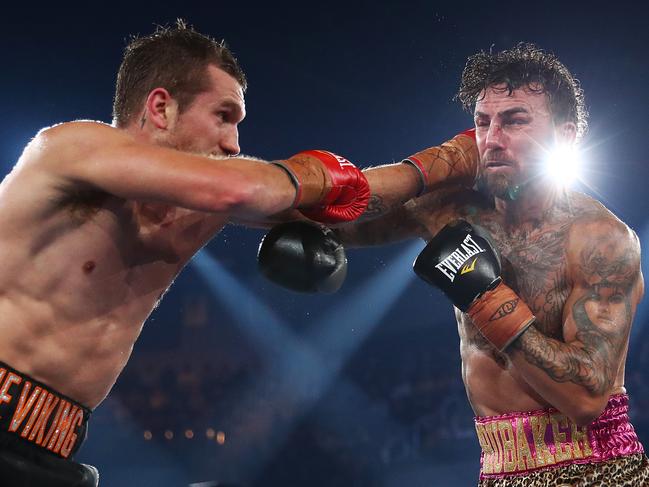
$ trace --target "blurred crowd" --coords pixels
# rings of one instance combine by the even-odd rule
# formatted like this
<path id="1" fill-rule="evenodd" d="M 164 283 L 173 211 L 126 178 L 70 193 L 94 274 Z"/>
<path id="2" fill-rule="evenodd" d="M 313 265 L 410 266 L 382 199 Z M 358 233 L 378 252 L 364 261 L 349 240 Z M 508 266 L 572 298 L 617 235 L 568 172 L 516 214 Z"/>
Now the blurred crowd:
<path id="1" fill-rule="evenodd" d="M 461 379 L 457 336 L 432 337 L 430 329 L 373 337 L 355 352 L 335 380 L 316 397 L 288 398 L 286 384 L 268 372 L 269 364 L 250 350 L 235 360 L 221 357 L 217 350 L 206 350 L 194 343 L 191 350 L 181 348 L 162 351 L 138 351 L 114 388 L 112 413 L 117 421 L 128 421 L 137 424 L 143 440 L 163 444 L 181 454 L 189 446 L 226 452 L 228 448 L 247 448 L 245 455 L 270 453 L 264 465 L 264 478 L 293 485 L 296 478 L 311 479 L 314 473 L 322 472 L 328 480 L 324 485 L 372 485 L 372 478 L 391 467 L 418 461 L 438 461 L 455 450 L 476 455 L 479 451 L 473 424 L 473 414 L 468 404 Z M 649 341 L 637 337 L 632 342 L 626 377 L 627 388 L 631 397 L 632 418 L 642 440 L 649 438 L 649 382 L 643 374 L 649 365 Z"/>

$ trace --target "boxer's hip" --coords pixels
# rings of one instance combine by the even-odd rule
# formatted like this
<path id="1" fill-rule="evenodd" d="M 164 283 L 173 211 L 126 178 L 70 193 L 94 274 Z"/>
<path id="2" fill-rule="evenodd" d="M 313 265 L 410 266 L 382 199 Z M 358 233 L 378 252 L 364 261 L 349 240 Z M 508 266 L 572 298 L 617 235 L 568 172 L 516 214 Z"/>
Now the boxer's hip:
<path id="1" fill-rule="evenodd" d="M 475 417 L 475 423 L 479 441 L 482 448 L 480 479 L 499 479 L 524 475 L 574 465 L 609 462 L 619 458 L 636 455 L 643 457 L 643 448 L 628 418 L 628 396 L 624 394 L 611 396 L 605 409 L 598 419 L 586 426 L 581 427 L 555 409 L 551 408 L 527 412 L 515 412 L 497 416 Z"/>
<path id="2" fill-rule="evenodd" d="M 9 438 L 16 440 L 11 444 L 23 444 L 47 454 L 64 459 L 72 458 L 85 438 L 87 430 L 87 423 L 91 413 L 90 409 L 61 394 L 50 387 L 14 369 L 8 365 L 0 362 L 0 433 L 3 438 L 0 444 L 6 444 Z"/>

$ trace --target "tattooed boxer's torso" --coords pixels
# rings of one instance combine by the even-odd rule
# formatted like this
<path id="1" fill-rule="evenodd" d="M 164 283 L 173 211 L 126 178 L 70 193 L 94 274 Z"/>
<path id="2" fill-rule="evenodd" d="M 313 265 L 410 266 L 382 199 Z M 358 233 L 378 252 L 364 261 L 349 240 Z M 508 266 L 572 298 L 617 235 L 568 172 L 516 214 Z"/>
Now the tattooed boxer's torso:
<path id="1" fill-rule="evenodd" d="M 426 211 L 431 203 L 440 204 L 439 196 L 414 204 L 412 213 L 430 238 L 445 224 L 455 218 L 462 218 L 487 229 L 501 255 L 504 281 L 524 300 L 536 317 L 534 327 L 542 334 L 562 342 L 569 336 L 596 334 L 603 335 L 602 330 L 592 325 L 585 313 L 584 301 L 624 301 L 624 293 L 607 296 L 586 296 L 574 303 L 567 303 L 573 285 L 570 267 L 575 266 L 601 280 L 628 281 L 620 286 L 632 285 L 634 278 L 632 269 L 627 269 L 624 256 L 606 255 L 606 242 L 594 235 L 581 235 L 574 229 L 580 224 L 600 227 L 624 225 L 597 201 L 580 193 L 571 192 L 536 219 L 520 223 L 506 222 L 504 217 L 474 194 L 449 205 L 442 212 Z M 455 309 L 461 343 L 463 378 L 469 399 L 477 416 L 494 415 L 517 410 L 529 410 L 551 406 L 523 380 L 506 355 L 497 351 L 478 331 L 467 315 Z M 601 370 L 600 364 L 577 364 L 575 359 L 568 367 L 558 366 L 550 360 L 536 355 L 533 332 L 513 344 L 558 382 L 569 381 L 581 384 L 594 392 L 612 387 L 612 393 L 624 392 L 624 366 L 617 370 Z M 626 354 L 627 335 L 610 342 L 615 343 L 607 353 Z M 579 254 L 577 263 L 570 249 L 578 239 L 593 239 Z M 626 314 L 625 322 L 629 325 L 632 318 L 628 303 L 621 302 L 620 306 Z M 565 326 L 568 313 L 573 313 L 575 326 Z M 591 374 L 582 371 L 590 368 Z"/>
<path id="2" fill-rule="evenodd" d="M 369 245 L 416 236 L 428 240 L 449 222 L 461 218 L 485 228 L 491 235 L 502 260 L 504 281 L 524 300 L 536 317 L 534 327 L 512 345 L 554 381 L 579 384 L 593 393 L 624 392 L 624 361 L 633 309 L 642 291 L 642 281 L 636 256 L 636 248 L 626 248 L 624 242 L 636 238 L 628 228 L 597 201 L 581 193 L 571 192 L 556 201 L 550 208 L 523 222 L 508 221 L 483 195 L 474 191 L 447 188 L 433 192 L 410 202 L 385 219 L 341 229 L 337 232 L 346 245 Z M 522 377 L 507 355 L 499 352 L 484 338 L 466 315 L 455 309 L 461 343 L 462 373 L 469 399 L 477 416 L 495 415 L 511 411 L 525 411 L 551 406 Z M 579 354 L 561 345 L 576 337 L 580 340 Z M 540 344 L 540 335 L 554 339 L 555 348 Z M 584 292 L 571 293 L 577 287 Z"/>

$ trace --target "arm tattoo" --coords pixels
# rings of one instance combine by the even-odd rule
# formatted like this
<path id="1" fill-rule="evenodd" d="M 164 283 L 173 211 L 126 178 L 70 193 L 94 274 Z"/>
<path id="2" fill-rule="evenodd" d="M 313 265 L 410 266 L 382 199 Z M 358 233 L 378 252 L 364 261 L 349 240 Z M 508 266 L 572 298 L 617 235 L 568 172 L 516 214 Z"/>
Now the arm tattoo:
<path id="1" fill-rule="evenodd" d="M 368 205 L 365 211 L 359 220 L 367 220 L 386 214 L 390 209 L 385 203 L 383 197 L 376 195 L 371 195 L 369 200 Z"/>
<path id="2" fill-rule="evenodd" d="M 569 344 L 546 336 L 535 327 L 531 327 L 513 345 L 524 354 L 527 361 L 543 370 L 556 382 L 571 382 L 583 386 L 593 394 L 603 394 L 613 385 L 617 374 L 618 364 L 631 324 L 633 312 L 631 297 L 632 288 L 637 278 L 637 269 L 627 256 L 610 256 L 596 248 L 596 244 L 581 253 L 580 267 L 586 282 L 590 283 L 581 297 L 576 300 L 572 307 L 571 315 L 576 327 L 575 341 Z"/>

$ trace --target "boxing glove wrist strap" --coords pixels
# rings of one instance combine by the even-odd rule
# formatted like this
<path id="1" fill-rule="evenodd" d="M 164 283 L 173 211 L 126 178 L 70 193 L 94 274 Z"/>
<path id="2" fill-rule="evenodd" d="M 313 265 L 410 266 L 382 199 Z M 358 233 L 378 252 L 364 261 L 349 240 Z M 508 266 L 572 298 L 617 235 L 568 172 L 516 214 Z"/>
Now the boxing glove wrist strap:
<path id="1" fill-rule="evenodd" d="M 284 170 L 289 177 L 296 191 L 295 196 L 290 208 L 295 208 L 300 200 L 301 198 L 302 190 L 301 185 L 296 175 L 285 163 L 285 161 L 271 161 L 270 163 L 279 167 Z"/>
<path id="2" fill-rule="evenodd" d="M 331 188 L 319 156 L 311 154 L 300 153 L 287 160 L 272 161 L 271 163 L 283 169 L 288 175 L 296 190 L 295 198 L 291 207 L 293 208 L 304 207 L 309 207 L 320 203 L 325 197 Z"/>
<path id="3" fill-rule="evenodd" d="M 486 292 L 474 301 L 468 311 L 469 316 L 484 337 L 502 352 L 528 328 L 535 321 L 535 316 L 523 300 L 510 288 L 501 282 L 493 289 Z"/>
<path id="4" fill-rule="evenodd" d="M 424 192 L 438 184 L 446 182 L 460 184 L 473 185 L 477 172 L 479 157 L 475 140 L 475 130 L 471 129 L 457 135 L 452 139 L 439 146 L 429 148 L 415 154 L 403 160 L 402 163 L 410 165 L 417 170 L 421 182 L 421 186 L 417 196 L 421 196 Z"/>
<path id="5" fill-rule="evenodd" d="M 420 187 L 416 195 L 417 198 L 422 195 L 429 186 L 428 176 L 427 175 L 426 170 L 421 161 L 414 156 L 410 156 L 409 158 L 403 160 L 402 163 L 405 164 L 410 165 L 415 168 L 417 172 L 421 182 Z"/>

